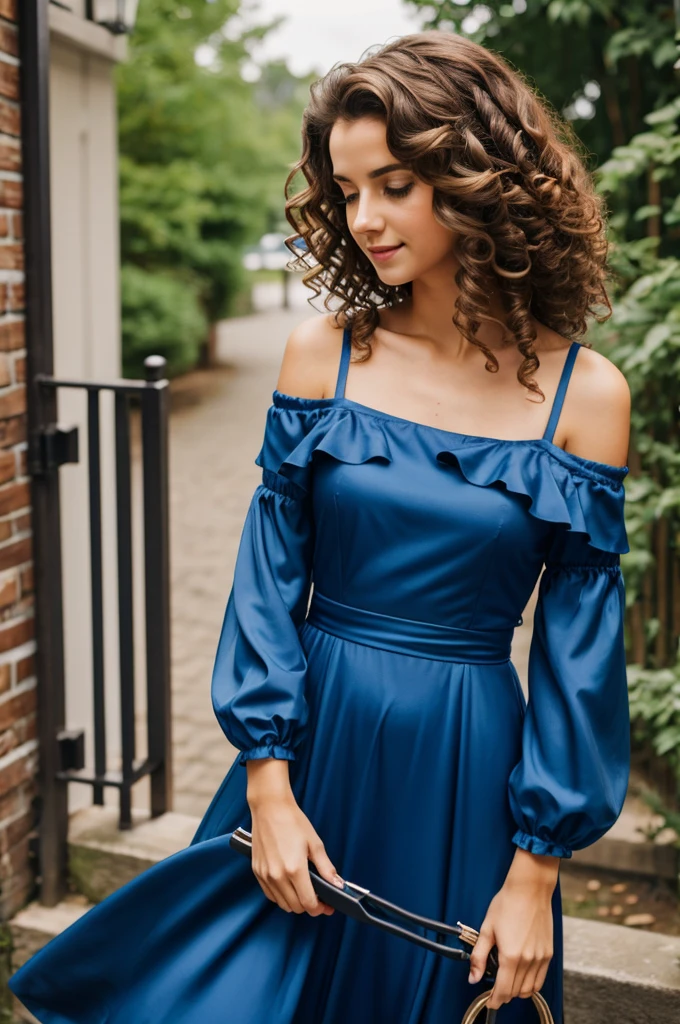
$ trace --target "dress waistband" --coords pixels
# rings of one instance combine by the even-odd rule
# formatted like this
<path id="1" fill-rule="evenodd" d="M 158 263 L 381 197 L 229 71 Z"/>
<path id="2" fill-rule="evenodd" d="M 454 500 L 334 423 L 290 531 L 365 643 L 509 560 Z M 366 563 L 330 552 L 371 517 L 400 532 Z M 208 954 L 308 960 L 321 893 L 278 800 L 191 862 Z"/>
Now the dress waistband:
<path id="1" fill-rule="evenodd" d="M 314 590 L 305 622 L 319 629 L 351 641 L 404 654 L 439 660 L 468 663 L 501 663 L 509 660 L 514 627 L 494 630 L 471 630 L 387 615 L 337 602 Z"/>

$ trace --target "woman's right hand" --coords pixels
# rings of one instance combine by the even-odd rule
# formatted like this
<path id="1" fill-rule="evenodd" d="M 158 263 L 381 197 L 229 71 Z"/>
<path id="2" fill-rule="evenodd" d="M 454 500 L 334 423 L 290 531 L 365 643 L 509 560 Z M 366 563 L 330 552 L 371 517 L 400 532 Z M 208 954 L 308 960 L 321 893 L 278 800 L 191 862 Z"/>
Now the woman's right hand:
<path id="1" fill-rule="evenodd" d="M 312 885 L 309 873 L 308 860 L 313 863 L 319 875 L 332 884 L 341 887 L 344 883 L 326 853 L 324 845 L 311 823 L 296 802 L 290 787 L 271 787 L 269 793 L 260 786 L 254 793 L 249 771 L 249 803 L 252 821 L 252 870 L 267 897 L 288 912 L 307 913 L 314 916 L 334 914 L 334 908 L 320 901 Z M 267 770 L 263 767 L 256 770 L 258 774 Z"/>

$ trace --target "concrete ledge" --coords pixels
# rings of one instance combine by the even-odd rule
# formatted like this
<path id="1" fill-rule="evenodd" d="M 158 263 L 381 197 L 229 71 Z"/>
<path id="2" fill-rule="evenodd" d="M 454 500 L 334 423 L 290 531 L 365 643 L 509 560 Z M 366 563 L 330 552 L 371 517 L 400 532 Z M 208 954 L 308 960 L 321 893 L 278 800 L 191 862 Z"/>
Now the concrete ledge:
<path id="1" fill-rule="evenodd" d="M 577 865 L 606 870 L 612 870 L 662 879 L 676 883 L 680 873 L 680 851 L 673 846 L 656 844 L 648 841 L 640 842 L 611 838 L 607 835 L 586 849 L 573 851 L 570 861 Z"/>
<path id="2" fill-rule="evenodd" d="M 14 972 L 51 939 L 63 931 L 89 910 L 92 905 L 82 897 L 72 895 L 53 908 L 47 908 L 36 902 L 32 902 L 11 919 L 10 928 L 13 939 L 12 966 Z"/>
<path id="3" fill-rule="evenodd" d="M 118 810 L 113 807 L 90 806 L 74 814 L 69 823 L 69 872 L 74 887 L 94 903 L 99 902 L 154 864 L 189 845 L 201 819 L 171 812 L 151 819 L 146 811 L 133 810 L 133 829 L 124 831 L 118 830 Z"/>
<path id="4" fill-rule="evenodd" d="M 617 1024 L 650 1024 L 656 1022 L 680 1020 L 680 937 L 647 932 L 611 924 L 570 917 L 564 917 L 565 971 L 565 1020 L 570 1024 L 598 1024 L 611 1021 Z"/>
<path id="5" fill-rule="evenodd" d="M 36 902 L 31 903 L 16 915 L 9 923 L 12 940 L 12 974 L 49 941 L 67 928 L 93 906 L 81 896 L 71 896 L 52 908 L 47 908 Z M 41 1024 L 37 1019 L 12 995 L 13 1020 L 25 1024 Z"/>
<path id="6" fill-rule="evenodd" d="M 640 798 L 629 792 L 620 816 L 605 836 L 587 848 L 573 852 L 571 860 L 578 865 L 637 874 L 649 877 L 660 878 L 677 883 L 680 876 L 680 850 L 676 844 L 678 835 L 670 828 L 663 829 L 652 842 L 644 833 L 645 828 L 658 828 L 659 819 Z"/>

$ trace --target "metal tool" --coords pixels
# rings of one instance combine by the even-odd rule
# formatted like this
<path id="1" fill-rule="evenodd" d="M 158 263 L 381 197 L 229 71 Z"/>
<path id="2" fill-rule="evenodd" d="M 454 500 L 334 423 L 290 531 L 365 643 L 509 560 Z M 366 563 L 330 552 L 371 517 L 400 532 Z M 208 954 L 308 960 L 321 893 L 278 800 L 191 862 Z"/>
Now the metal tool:
<path id="1" fill-rule="evenodd" d="M 479 934 L 476 930 L 460 922 L 452 925 L 415 914 L 377 896 L 361 886 L 345 881 L 342 888 L 326 881 L 317 873 L 313 864 L 308 862 L 312 886 L 321 901 L 355 919 L 375 926 L 453 960 L 469 961 L 471 957 L 469 951 L 448 943 L 452 939 L 457 939 L 473 947 Z M 232 834 L 229 841 L 231 847 L 252 858 L 252 834 L 239 826 Z M 493 946 L 489 953 L 483 979 L 494 981 L 498 968 L 497 946 Z M 495 1024 L 497 1009 L 486 1009 L 486 1024 Z M 411 930 L 409 926 L 419 927 L 425 932 L 434 933 L 435 939 Z"/>

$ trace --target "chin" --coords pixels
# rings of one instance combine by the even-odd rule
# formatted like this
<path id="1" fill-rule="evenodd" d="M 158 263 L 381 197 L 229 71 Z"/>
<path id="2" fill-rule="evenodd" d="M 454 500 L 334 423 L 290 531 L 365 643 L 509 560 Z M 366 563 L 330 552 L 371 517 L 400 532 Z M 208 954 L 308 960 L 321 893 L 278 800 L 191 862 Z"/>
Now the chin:
<path id="1" fill-rule="evenodd" d="M 396 267 L 392 272 L 386 268 L 383 271 L 377 270 L 377 275 L 382 282 L 392 287 L 397 287 L 409 283 L 413 280 L 412 274 L 401 271 L 397 271 Z"/>

